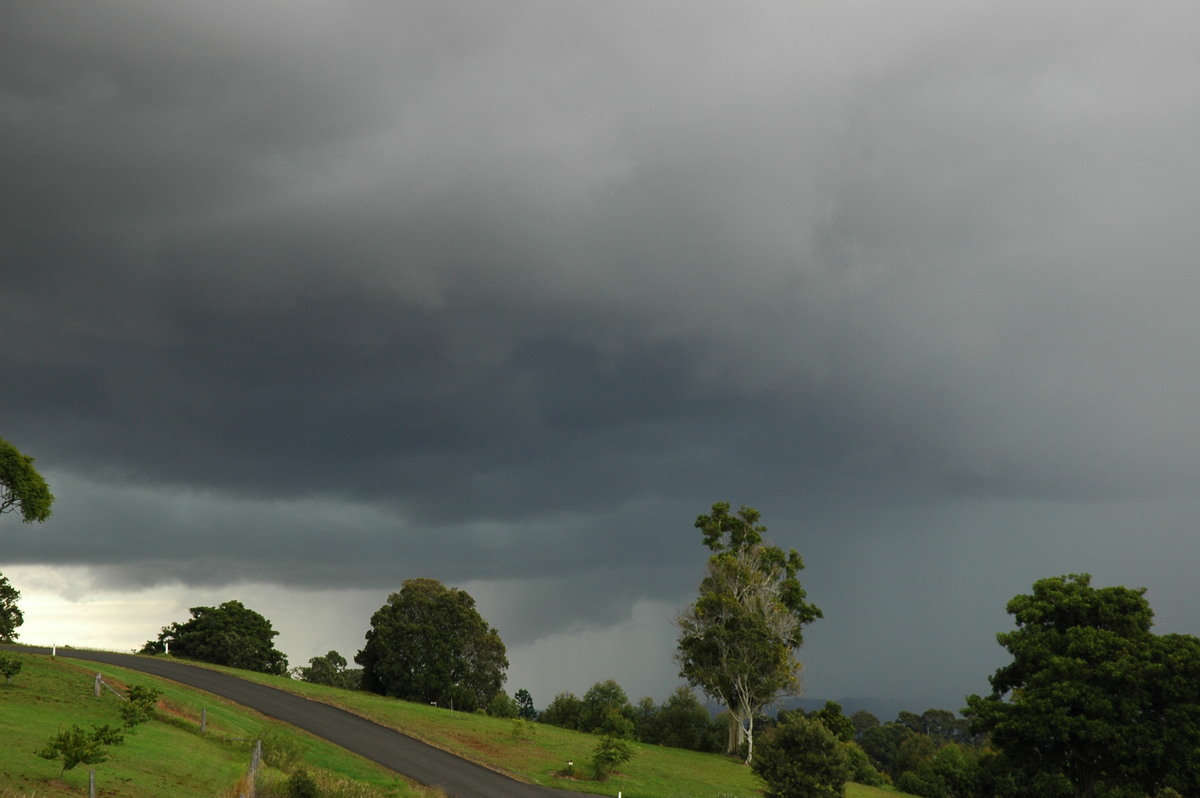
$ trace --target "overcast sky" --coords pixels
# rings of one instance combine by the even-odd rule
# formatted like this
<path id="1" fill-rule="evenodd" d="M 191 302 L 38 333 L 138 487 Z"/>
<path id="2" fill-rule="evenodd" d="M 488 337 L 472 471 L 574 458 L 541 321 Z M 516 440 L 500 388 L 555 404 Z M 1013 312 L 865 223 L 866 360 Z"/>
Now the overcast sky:
<path id="1" fill-rule="evenodd" d="M 824 610 L 801 651 L 811 698 L 876 696 L 957 710 L 1006 659 L 993 636 L 1011 625 L 1003 605 L 1042 576 L 1091 571 L 1097 584 L 1145 586 L 1162 631 L 1199 634 L 1200 480 L 1200 6 L 1190 2 L 483 2 L 4 3 L 0 13 L 0 434 L 35 459 L 59 500 L 44 526 L 0 518 L 0 569 L 27 597 L 24 642 L 137 647 L 194 607 L 237 598 L 272 620 L 293 666 L 334 648 L 352 659 L 374 612 L 407 578 L 432 577 L 468 590 L 510 649 L 509 691 L 530 688 L 538 705 L 606 678 L 662 701 L 678 682 L 671 617 L 694 598 L 707 553 L 692 522 L 716 500 L 758 507 L 775 543 L 801 551 L 808 597 Z"/>

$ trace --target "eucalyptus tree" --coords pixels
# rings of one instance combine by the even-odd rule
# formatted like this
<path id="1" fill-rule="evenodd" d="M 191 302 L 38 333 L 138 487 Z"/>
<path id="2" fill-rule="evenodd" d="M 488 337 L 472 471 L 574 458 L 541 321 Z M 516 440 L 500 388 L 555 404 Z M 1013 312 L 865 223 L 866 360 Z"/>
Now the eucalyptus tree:
<path id="1" fill-rule="evenodd" d="M 759 511 L 742 505 L 736 515 L 730 513 L 729 503 L 715 503 L 710 514 L 699 516 L 694 524 L 704 535 L 704 544 L 712 551 L 697 599 L 675 619 L 680 632 L 676 654 L 681 676 L 708 696 L 726 706 L 731 714 L 727 753 L 735 753 L 744 741 L 747 745 L 746 763 L 752 762 L 754 720 L 763 708 L 781 696 L 799 694 L 801 665 L 795 656 L 803 641 L 802 628 L 823 615 L 817 607 L 809 602 L 797 576 L 805 565 L 795 548 L 787 552 L 764 541 Z"/>

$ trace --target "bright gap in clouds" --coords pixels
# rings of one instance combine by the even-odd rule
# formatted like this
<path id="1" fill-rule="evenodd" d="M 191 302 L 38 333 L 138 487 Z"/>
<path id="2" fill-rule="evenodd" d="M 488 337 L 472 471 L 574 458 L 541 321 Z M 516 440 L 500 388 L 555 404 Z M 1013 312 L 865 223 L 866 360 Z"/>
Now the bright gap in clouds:
<path id="1" fill-rule="evenodd" d="M 350 660 L 360 647 L 372 613 L 386 600 L 386 594 L 373 590 L 304 591 L 263 584 L 246 583 L 216 587 L 182 589 L 177 583 L 134 591 L 119 591 L 97 587 L 92 571 L 85 567 L 14 566 L 5 569 L 5 575 L 22 594 L 18 604 L 26 618 L 18 641 L 29 644 L 100 648 L 115 651 L 133 651 L 156 637 L 164 626 L 190 619 L 190 607 L 213 606 L 235 599 L 267 618 L 278 633 L 275 646 L 287 655 L 291 666 L 306 665 L 310 658 L 336 649 Z"/>
<path id="2" fill-rule="evenodd" d="M 18 604 L 26 617 L 17 642 L 30 645 L 104 649 L 121 652 L 135 651 L 159 634 L 162 627 L 190 619 L 189 608 L 237 600 L 267 618 L 278 632 L 274 645 L 287 655 L 290 667 L 306 666 L 311 658 L 335 649 L 351 663 L 363 645 L 372 614 L 386 602 L 388 590 L 301 590 L 251 582 L 214 588 L 182 588 L 174 583 L 132 592 L 100 588 L 88 567 L 11 566 L 3 573 L 22 594 Z M 506 693 L 528 688 L 540 710 L 560 692 L 572 692 L 581 697 L 594 683 L 614 678 L 634 701 L 649 695 L 660 703 L 681 683 L 672 660 L 676 632 L 670 621 L 679 608 L 667 601 L 636 601 L 630 614 L 613 625 L 577 627 L 517 645 L 506 641 L 510 663 Z M 463 587 L 478 600 L 478 608 L 487 622 L 498 627 L 504 639 L 504 623 L 515 610 L 502 604 L 497 590 L 482 581 Z"/>

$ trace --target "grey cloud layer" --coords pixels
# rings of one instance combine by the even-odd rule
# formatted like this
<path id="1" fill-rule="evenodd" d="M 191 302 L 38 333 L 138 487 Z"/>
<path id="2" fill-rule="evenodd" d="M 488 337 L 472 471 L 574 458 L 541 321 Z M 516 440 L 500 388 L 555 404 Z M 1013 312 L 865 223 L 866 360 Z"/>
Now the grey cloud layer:
<path id="1" fill-rule="evenodd" d="M 120 579 L 251 577 L 310 584 L 393 584 L 398 570 L 432 569 L 457 580 L 631 567 L 643 595 L 676 596 L 696 578 L 689 519 L 715 499 L 749 502 L 817 555 L 839 556 L 898 527 L 918 530 L 929 508 L 995 501 L 1082 503 L 1189 496 L 1200 472 L 1195 261 L 1199 52 L 1191 40 L 1200 16 L 1192 6 L 879 4 L 331 4 L 70 6 L 42 2 L 9 9 L 0 33 L 0 259 L 1 432 L 94 500 L 91 512 L 65 492 L 55 539 L 19 535 L 10 556 L 39 562 L 137 555 Z M 112 545 L 88 547 L 100 527 Z M 253 568 L 234 553 L 258 552 Z"/>

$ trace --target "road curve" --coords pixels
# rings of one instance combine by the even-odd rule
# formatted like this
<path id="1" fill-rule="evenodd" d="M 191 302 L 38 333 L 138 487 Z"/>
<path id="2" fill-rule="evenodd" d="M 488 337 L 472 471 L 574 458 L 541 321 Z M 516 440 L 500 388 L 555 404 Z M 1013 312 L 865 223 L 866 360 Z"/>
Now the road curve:
<path id="1" fill-rule="evenodd" d="M 71 649 L 57 649 L 58 656 L 94 661 L 140 671 L 213 693 L 309 732 L 427 786 L 440 788 L 454 798 L 565 798 L 584 795 L 520 782 L 347 711 L 271 687 L 213 670 L 172 661 L 134 655 Z M 13 650 L 50 655 L 50 648 L 14 646 Z"/>

